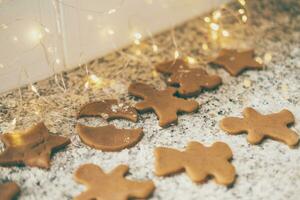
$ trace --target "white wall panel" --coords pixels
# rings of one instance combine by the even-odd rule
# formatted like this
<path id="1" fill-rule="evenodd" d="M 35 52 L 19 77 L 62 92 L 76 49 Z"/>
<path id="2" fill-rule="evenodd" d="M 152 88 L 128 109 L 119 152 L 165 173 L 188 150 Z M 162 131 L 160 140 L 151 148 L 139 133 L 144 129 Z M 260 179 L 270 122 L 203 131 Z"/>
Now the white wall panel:
<path id="1" fill-rule="evenodd" d="M 159 0 L 3 0 L 0 4 L 0 79 L 0 92 L 15 88 L 28 83 L 43 79 L 50 76 L 59 71 L 75 67 L 79 64 L 91 60 L 114 50 L 113 41 L 116 48 L 119 48 L 131 43 L 134 29 L 146 36 L 148 31 L 153 33 L 169 28 L 174 24 L 177 24 L 196 16 L 227 0 Z M 118 11 L 111 14 L 102 14 L 114 8 Z M 108 34 L 108 30 L 113 30 L 115 34 L 112 36 Z M 41 42 L 37 39 L 41 33 Z"/>

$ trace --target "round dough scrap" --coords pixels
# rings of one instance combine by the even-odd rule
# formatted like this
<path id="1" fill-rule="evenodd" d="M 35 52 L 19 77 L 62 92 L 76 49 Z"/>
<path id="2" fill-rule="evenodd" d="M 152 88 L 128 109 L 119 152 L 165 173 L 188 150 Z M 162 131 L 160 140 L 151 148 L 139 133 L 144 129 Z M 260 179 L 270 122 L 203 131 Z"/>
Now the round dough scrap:
<path id="1" fill-rule="evenodd" d="M 141 128 L 135 129 L 119 129 L 112 125 L 103 126 L 99 127 L 91 127 L 83 125 L 78 123 L 76 127 L 76 129 L 82 141 L 82 142 L 91 147 L 97 149 L 104 151 L 117 151 L 134 146 L 137 142 L 139 142 L 143 135 L 142 129 Z"/>
<path id="2" fill-rule="evenodd" d="M 119 118 L 127 119 L 131 121 L 136 122 L 137 120 L 137 112 L 134 107 L 121 103 L 120 103 L 115 99 L 109 99 L 101 101 L 93 102 L 92 102 L 82 106 L 78 114 L 77 113 L 77 118 L 83 117 L 86 116 L 98 116 L 102 117 L 107 120 L 111 120 Z"/>

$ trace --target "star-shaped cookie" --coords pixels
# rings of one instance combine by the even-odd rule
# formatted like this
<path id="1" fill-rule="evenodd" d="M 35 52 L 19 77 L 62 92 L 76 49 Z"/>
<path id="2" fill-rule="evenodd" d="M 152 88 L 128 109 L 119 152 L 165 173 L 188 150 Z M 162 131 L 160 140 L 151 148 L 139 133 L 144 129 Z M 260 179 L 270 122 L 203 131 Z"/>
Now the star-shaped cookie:
<path id="1" fill-rule="evenodd" d="M 247 139 L 249 143 L 253 144 L 257 144 L 261 142 L 265 137 L 269 137 L 273 139 L 281 141 L 285 143 L 290 146 L 294 146 L 299 142 L 299 138 L 298 134 L 287 127 L 290 124 L 294 123 L 294 117 L 292 113 L 287 110 L 283 110 L 280 112 L 267 115 L 262 115 L 252 108 L 249 107 L 244 109 L 243 114 L 243 118 L 231 117 L 227 117 L 223 119 L 220 123 L 221 129 L 231 134 L 238 134 L 246 132 L 248 133 Z"/>
<path id="2" fill-rule="evenodd" d="M 240 51 L 232 49 L 222 49 L 219 53 L 219 55 L 212 61 L 211 62 L 212 64 L 216 64 L 221 66 L 233 76 L 237 76 L 238 75 L 243 71 L 247 69 L 262 69 L 263 65 L 257 62 L 254 58 L 254 50 L 252 49 L 250 50 Z"/>
<path id="3" fill-rule="evenodd" d="M 46 127 L 43 122 L 41 122 L 23 131 L 16 131 L 13 133 L 5 133 L 0 137 L 6 148 L 0 155 L 0 165 L 17 165 L 22 164 L 33 167 L 37 167 L 49 169 L 50 165 L 50 158 L 52 152 L 69 144 L 70 140 L 67 138 L 60 136 L 50 135 Z"/>

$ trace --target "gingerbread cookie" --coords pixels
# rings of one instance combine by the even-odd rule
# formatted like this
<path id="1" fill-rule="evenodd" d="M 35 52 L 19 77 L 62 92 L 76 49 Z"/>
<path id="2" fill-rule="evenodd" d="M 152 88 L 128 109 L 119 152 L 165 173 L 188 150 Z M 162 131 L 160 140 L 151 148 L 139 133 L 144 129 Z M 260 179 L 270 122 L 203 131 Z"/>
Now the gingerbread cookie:
<path id="1" fill-rule="evenodd" d="M 296 132 L 293 131 L 288 128 L 287 125 L 294 123 L 294 116 L 290 111 L 286 110 L 282 110 L 281 112 L 267 115 L 262 115 L 252 108 L 245 108 L 243 112 L 243 118 L 229 117 L 223 119 L 220 123 L 221 130 L 222 129 L 230 134 L 239 134 L 244 132 L 248 133 L 247 139 L 249 143 L 253 144 L 257 144 L 261 142 L 265 137 L 269 137 L 273 139 L 281 141 L 285 143 L 290 146 L 293 146 L 297 144 L 299 140 L 299 137 Z"/>
<path id="2" fill-rule="evenodd" d="M 44 168 L 48 169 L 50 166 L 50 157 L 52 152 L 65 146 L 70 143 L 70 139 L 60 136 L 50 135 L 46 127 L 43 122 L 41 122 L 24 131 L 17 131 L 13 133 L 7 133 L 0 136 L 2 141 L 6 147 L 5 151 L 0 154 L 0 165 L 13 165 L 24 164 L 28 166 Z"/>
<path id="3" fill-rule="evenodd" d="M 189 177 L 195 182 L 201 182 L 205 181 L 208 176 L 213 176 L 218 184 L 229 185 L 233 183 L 235 179 L 235 169 L 233 165 L 228 162 L 233 157 L 232 152 L 228 145 L 224 143 L 220 142 L 216 142 L 210 147 L 206 147 L 201 144 L 197 142 L 190 142 L 187 147 L 185 151 L 179 151 L 175 149 L 168 148 L 162 147 L 156 148 L 154 153 L 155 157 L 155 171 L 156 175 L 160 176 L 164 176 L 176 173 L 185 170 Z"/>
<path id="4" fill-rule="evenodd" d="M 16 199 L 16 198 L 19 194 L 20 193 L 20 189 L 18 185 L 16 183 L 12 182 L 7 182 L 9 183 L 0 184 L 0 199 L 3 200 L 11 200 Z"/>
<path id="5" fill-rule="evenodd" d="M 220 65 L 221 66 L 233 76 L 237 76 L 238 75 L 243 71 L 247 69 L 262 69 L 263 65 L 257 62 L 254 58 L 254 51 L 253 49 L 244 51 L 240 51 L 231 49 L 222 49 L 219 53 L 218 57 L 211 61 L 212 64 Z"/>
<path id="6" fill-rule="evenodd" d="M 89 188 L 78 196 L 73 199 L 76 200 L 90 200 L 94 199 L 103 200 L 125 200 L 133 198 L 146 198 L 151 195 L 155 187 L 152 181 L 136 181 L 128 180 L 124 178 L 125 175 L 128 171 L 128 166 L 124 165 L 120 165 L 113 170 L 109 173 L 104 173 L 101 168 L 96 165 L 92 164 L 85 164 L 80 167 L 75 173 L 74 177 L 77 182 L 85 185 Z"/>
<path id="7" fill-rule="evenodd" d="M 136 104 L 135 107 L 137 110 L 142 111 L 154 110 L 159 119 L 159 125 L 162 127 L 166 127 L 172 123 L 177 122 L 177 112 L 193 112 L 197 110 L 199 105 L 196 101 L 191 100 L 187 100 L 175 97 L 176 89 L 174 88 L 168 88 L 164 90 L 159 91 L 155 89 L 148 85 L 141 83 L 134 83 L 136 84 L 131 84 L 128 90 L 130 94 L 138 97 L 143 98 L 143 101 Z"/>
<path id="8" fill-rule="evenodd" d="M 132 107 L 128 105 L 122 103 L 118 103 L 118 101 L 114 99 L 108 99 L 106 100 L 89 103 L 85 105 L 82 107 L 77 115 L 77 119 L 78 118 L 86 116 L 98 116 L 102 117 L 107 120 L 113 120 L 111 119 L 121 118 L 130 120 L 134 122 L 138 121 L 137 120 L 137 114 L 136 110 Z"/>
<path id="9" fill-rule="evenodd" d="M 111 125 L 104 126 L 98 127 L 93 127 L 85 126 L 81 124 L 77 123 L 76 129 L 82 141 L 87 145 L 93 148 L 105 151 L 117 151 L 134 146 L 135 144 L 139 142 L 143 135 L 142 130 L 141 128 L 135 129 L 117 129 L 115 126 Z"/>
<path id="10" fill-rule="evenodd" d="M 180 63 L 179 61 L 171 62 L 167 62 L 156 66 L 157 71 L 167 74 L 171 74 L 170 78 L 168 80 L 168 84 L 175 86 L 179 86 L 178 92 L 180 96 L 187 97 L 189 97 L 197 95 L 201 92 L 203 88 L 208 89 L 213 89 L 220 85 L 222 81 L 220 77 L 216 75 L 209 75 L 204 69 L 198 68 L 189 68 L 186 64 L 184 65 L 181 63 L 184 62 L 180 60 Z M 180 65 L 176 63 L 178 63 L 182 64 Z"/>

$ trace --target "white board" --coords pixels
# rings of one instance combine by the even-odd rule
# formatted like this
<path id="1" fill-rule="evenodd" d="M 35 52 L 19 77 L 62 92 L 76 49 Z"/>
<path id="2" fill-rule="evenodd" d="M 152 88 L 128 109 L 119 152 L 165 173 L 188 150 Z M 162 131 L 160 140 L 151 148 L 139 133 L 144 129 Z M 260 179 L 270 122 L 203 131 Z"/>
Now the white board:
<path id="1" fill-rule="evenodd" d="M 114 48 L 119 48 L 129 44 L 133 41 L 133 35 L 135 31 L 142 33 L 142 35 L 147 37 L 150 33 L 154 34 L 165 29 L 199 15 L 226 1 L 227 0 L 207 0 L 203 1 L 195 0 L 111 0 L 24 0 L 12 0 L 8 1 L 4 0 L 0 7 L 0 82 L 0 93 L 19 86 L 44 79 L 59 71 L 71 69 L 81 64 L 106 54 L 114 50 Z"/>

